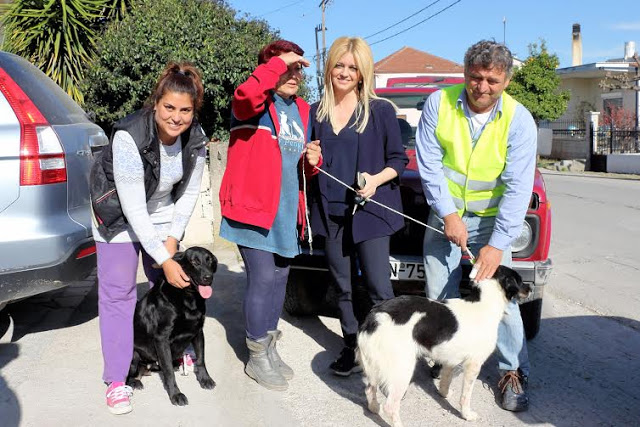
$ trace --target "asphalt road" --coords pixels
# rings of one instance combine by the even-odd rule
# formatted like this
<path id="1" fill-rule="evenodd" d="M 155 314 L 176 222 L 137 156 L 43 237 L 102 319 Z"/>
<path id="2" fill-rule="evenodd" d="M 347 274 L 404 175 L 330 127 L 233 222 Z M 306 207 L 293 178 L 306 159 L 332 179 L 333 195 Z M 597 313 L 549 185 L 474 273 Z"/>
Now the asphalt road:
<path id="1" fill-rule="evenodd" d="M 338 319 L 322 317 L 293 318 L 284 314 L 280 326 L 284 333 L 279 352 L 297 373 L 286 392 L 273 392 L 260 388 L 242 372 L 246 357 L 241 310 L 245 274 L 236 252 L 219 238 L 214 249 L 220 261 L 205 328 L 208 370 L 219 385 L 212 391 L 200 389 L 193 375 L 178 378 L 178 384 L 189 399 L 189 407 L 172 407 L 157 375 L 143 378 L 145 389 L 134 394 L 134 412 L 117 418 L 106 411 L 103 385 L 100 380 L 102 365 L 99 340 L 95 284 L 91 279 L 76 286 L 31 298 L 7 307 L 14 320 L 13 342 L 0 344 L 0 426 L 104 426 L 114 424 L 144 426 L 387 426 L 385 420 L 366 411 L 362 381 L 358 375 L 345 379 L 332 376 L 327 367 L 341 347 Z M 552 203 L 554 225 L 552 248 L 555 268 L 545 294 L 541 332 L 528 344 L 533 368 L 530 386 L 531 404 L 529 412 L 516 414 L 503 411 L 496 404 L 498 375 L 493 358 L 485 364 L 475 388 L 471 405 L 482 417 L 473 425 L 547 425 L 564 426 L 637 425 L 640 418 L 640 327 L 637 292 L 632 291 L 640 264 L 636 242 L 640 236 L 640 181 L 545 175 Z M 453 380 L 451 399 L 440 398 L 423 362 L 418 363 L 412 386 L 400 408 L 406 426 L 443 425 L 468 425 L 458 414 L 461 377 Z"/>

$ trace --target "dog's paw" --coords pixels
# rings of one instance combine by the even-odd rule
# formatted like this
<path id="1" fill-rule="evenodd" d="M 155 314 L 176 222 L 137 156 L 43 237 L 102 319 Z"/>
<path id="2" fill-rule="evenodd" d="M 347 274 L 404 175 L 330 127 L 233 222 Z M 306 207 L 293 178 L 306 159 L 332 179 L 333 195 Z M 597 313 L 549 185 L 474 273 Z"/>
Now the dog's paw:
<path id="1" fill-rule="evenodd" d="M 207 389 L 210 390 L 215 388 L 216 384 L 214 380 L 210 377 L 209 376 L 202 378 L 198 378 L 198 381 L 200 385 L 203 389 Z"/>
<path id="2" fill-rule="evenodd" d="M 368 410 L 375 414 L 379 414 L 380 412 L 380 406 L 378 402 L 376 401 L 377 402 L 372 402 L 368 404 Z"/>
<path id="3" fill-rule="evenodd" d="M 441 387 L 437 389 L 439 390 L 438 391 L 441 396 L 446 399 L 448 398 L 450 393 L 448 387 L 445 391 L 445 389 Z"/>
<path id="4" fill-rule="evenodd" d="M 471 410 L 467 411 L 463 411 L 461 414 L 463 419 L 467 420 L 468 421 L 474 421 L 478 419 L 478 414 L 475 412 Z"/>
<path id="5" fill-rule="evenodd" d="M 182 393 L 178 393 L 170 397 L 170 399 L 173 405 L 180 406 L 184 406 L 188 405 L 188 400 L 186 396 Z"/>
<path id="6" fill-rule="evenodd" d="M 131 387 L 132 389 L 136 390 L 140 390 L 144 389 L 144 386 L 142 382 L 138 379 L 133 379 L 128 381 L 127 380 L 127 385 Z"/>

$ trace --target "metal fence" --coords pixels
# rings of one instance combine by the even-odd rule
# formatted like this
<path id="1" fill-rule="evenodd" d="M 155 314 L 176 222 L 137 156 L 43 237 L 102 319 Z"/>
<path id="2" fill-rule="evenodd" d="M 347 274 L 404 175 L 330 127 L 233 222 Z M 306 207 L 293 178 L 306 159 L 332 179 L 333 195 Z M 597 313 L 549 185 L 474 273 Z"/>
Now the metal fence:
<path id="1" fill-rule="evenodd" d="M 571 138 L 584 139 L 586 136 L 586 127 L 584 121 L 580 120 L 560 120 L 556 121 L 541 121 L 538 127 L 550 129 L 553 131 L 553 135 L 562 138 Z"/>
<path id="2" fill-rule="evenodd" d="M 594 145 L 595 149 L 593 154 L 613 154 L 636 153 L 640 153 L 640 131 L 636 130 L 621 130 L 613 128 L 601 127 L 596 132 L 594 129 L 593 137 L 595 141 Z"/>

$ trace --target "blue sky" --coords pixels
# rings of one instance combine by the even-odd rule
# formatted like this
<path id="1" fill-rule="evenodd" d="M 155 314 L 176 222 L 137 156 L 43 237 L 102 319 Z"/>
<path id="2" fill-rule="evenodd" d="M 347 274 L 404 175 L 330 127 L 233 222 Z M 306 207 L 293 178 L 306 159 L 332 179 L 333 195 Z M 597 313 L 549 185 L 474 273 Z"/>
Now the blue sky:
<path id="1" fill-rule="evenodd" d="M 375 62 L 406 45 L 460 63 L 467 48 L 480 39 L 494 39 L 501 42 L 506 34 L 506 43 L 517 57 L 523 59 L 528 56 L 528 45 L 542 38 L 546 40 L 548 49 L 559 56 L 561 67 L 571 66 L 571 30 L 574 23 L 581 24 L 583 47 L 583 63 L 587 63 L 622 57 L 625 41 L 636 41 L 636 50 L 640 50 L 640 3 L 636 0 L 614 0 L 604 1 L 582 0 L 557 0 L 517 1 L 493 0 L 489 2 L 473 0 L 406 0 L 402 1 L 374 0 L 332 0 L 326 10 L 327 49 L 335 38 L 345 35 L 367 37 L 406 18 L 433 3 L 430 7 L 402 23 L 367 40 L 372 46 Z M 321 23 L 320 0 L 227 0 L 239 14 L 245 13 L 265 20 L 285 38 L 298 43 L 305 51 L 305 56 L 311 59 L 315 54 L 315 26 Z M 374 43 L 416 24 L 415 28 L 382 42 Z M 448 7 L 436 16 L 428 17 Z M 506 17 L 506 32 L 502 21 Z"/>

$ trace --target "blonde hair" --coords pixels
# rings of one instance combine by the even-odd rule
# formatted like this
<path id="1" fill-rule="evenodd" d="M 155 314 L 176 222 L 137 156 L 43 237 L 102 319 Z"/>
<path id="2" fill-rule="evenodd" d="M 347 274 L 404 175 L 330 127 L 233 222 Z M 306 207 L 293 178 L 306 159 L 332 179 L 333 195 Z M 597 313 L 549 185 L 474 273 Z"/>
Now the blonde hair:
<path id="1" fill-rule="evenodd" d="M 331 45 L 325 65 L 324 72 L 324 91 L 316 115 L 318 121 L 328 120 L 335 132 L 337 127 L 334 111 L 335 97 L 331 80 L 331 72 L 335 66 L 345 54 L 351 53 L 360 74 L 361 79 L 357 86 L 358 104 L 355 111 L 356 119 L 354 124 L 357 133 L 362 133 L 366 127 L 370 114 L 370 100 L 379 99 L 374 92 L 374 67 L 372 51 L 364 39 L 357 37 L 340 37 Z"/>

